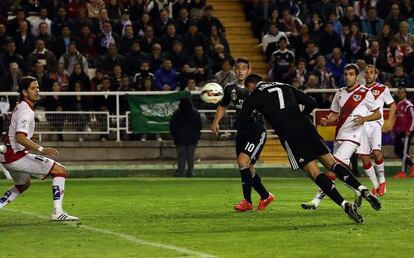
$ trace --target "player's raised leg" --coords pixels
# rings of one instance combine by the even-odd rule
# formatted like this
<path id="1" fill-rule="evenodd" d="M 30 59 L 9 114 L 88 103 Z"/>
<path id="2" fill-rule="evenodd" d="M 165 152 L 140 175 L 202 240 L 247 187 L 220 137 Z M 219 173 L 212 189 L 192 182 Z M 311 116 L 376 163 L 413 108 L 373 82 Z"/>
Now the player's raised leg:
<path id="1" fill-rule="evenodd" d="M 68 174 L 66 170 L 61 164 L 55 163 L 50 173 L 52 177 L 52 185 L 53 207 L 53 211 L 51 217 L 51 221 L 78 221 L 79 219 L 78 217 L 72 216 L 63 211 L 63 201 L 65 190 L 65 181 Z"/>
<path id="2" fill-rule="evenodd" d="M 15 181 L 15 185 L 7 190 L 0 199 L 0 210 L 11 202 L 15 200 L 18 196 L 29 188 L 31 184 L 31 181 L 29 175 L 21 173 L 12 173 L 11 175 L 14 181 Z"/>

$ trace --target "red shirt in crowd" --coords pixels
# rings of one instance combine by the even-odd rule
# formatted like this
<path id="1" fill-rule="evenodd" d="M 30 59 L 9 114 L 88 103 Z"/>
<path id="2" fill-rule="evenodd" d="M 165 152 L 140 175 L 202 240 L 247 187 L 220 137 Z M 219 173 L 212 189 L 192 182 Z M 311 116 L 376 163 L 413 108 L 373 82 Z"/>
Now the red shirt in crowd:
<path id="1" fill-rule="evenodd" d="M 412 132 L 414 129 L 414 106 L 409 100 L 405 99 L 397 103 L 396 121 L 394 127 L 394 131 L 397 132 Z"/>

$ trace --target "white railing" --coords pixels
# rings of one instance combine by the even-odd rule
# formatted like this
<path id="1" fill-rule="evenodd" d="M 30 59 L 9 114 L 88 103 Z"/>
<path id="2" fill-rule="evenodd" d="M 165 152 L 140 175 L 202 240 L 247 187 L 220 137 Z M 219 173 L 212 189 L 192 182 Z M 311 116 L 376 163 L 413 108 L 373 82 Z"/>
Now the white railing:
<path id="1" fill-rule="evenodd" d="M 117 141 L 121 141 L 121 132 L 132 133 L 130 119 L 130 111 L 125 114 L 121 114 L 120 109 L 120 97 L 128 95 L 162 95 L 172 93 L 170 92 L 161 91 L 141 92 L 132 91 L 130 92 L 41 92 L 41 96 L 115 96 L 116 108 L 114 115 L 108 112 L 90 111 L 50 111 L 36 110 L 36 116 L 45 118 L 39 119 L 36 130 L 41 139 L 41 134 L 108 134 L 115 131 Z M 193 91 L 192 93 L 195 106 L 201 113 L 203 120 L 202 132 L 206 133 L 210 133 L 210 124 L 214 118 L 215 108 L 212 104 L 211 109 L 200 108 L 197 106 L 205 106 L 199 98 L 200 91 Z M 234 110 L 229 109 L 226 115 L 220 124 L 222 133 L 234 133 L 233 124 Z M 335 93 L 338 89 L 311 89 L 304 91 L 308 93 Z M 18 96 L 18 93 L 10 92 L 0 92 L 0 96 Z M 61 131 L 56 130 L 57 126 L 59 130 L 59 127 L 63 120 L 63 126 Z M 407 88 L 407 92 L 414 92 L 414 89 Z M 272 131 L 269 125 L 267 131 Z M 398 89 L 389 89 L 394 92 Z M 59 118 L 53 116 L 59 115 Z"/>

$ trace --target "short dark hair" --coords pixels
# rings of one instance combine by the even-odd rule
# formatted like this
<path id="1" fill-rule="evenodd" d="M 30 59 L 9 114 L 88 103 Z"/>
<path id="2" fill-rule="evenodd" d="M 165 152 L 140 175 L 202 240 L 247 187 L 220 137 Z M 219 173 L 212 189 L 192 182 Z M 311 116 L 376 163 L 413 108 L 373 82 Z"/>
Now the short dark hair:
<path id="1" fill-rule="evenodd" d="M 20 80 L 19 85 L 18 92 L 21 93 L 24 91 L 22 90 L 27 90 L 32 82 L 36 81 L 38 80 L 34 77 L 30 76 L 26 76 L 24 77 Z"/>
<path id="2" fill-rule="evenodd" d="M 260 75 L 256 74 L 250 74 L 250 76 L 249 74 L 245 80 L 245 85 L 250 84 L 248 83 L 253 83 L 257 84 L 259 82 L 263 80 L 263 79 Z"/>
<path id="3" fill-rule="evenodd" d="M 238 57 L 235 63 L 236 66 L 238 63 L 243 63 L 247 64 L 250 69 L 250 61 L 246 58 L 242 57 Z"/>
<path id="4" fill-rule="evenodd" d="M 360 71 L 359 70 L 358 66 L 356 64 L 352 63 L 348 64 L 344 67 L 344 70 L 349 70 L 353 69 L 355 71 L 356 75 L 358 75 Z"/>

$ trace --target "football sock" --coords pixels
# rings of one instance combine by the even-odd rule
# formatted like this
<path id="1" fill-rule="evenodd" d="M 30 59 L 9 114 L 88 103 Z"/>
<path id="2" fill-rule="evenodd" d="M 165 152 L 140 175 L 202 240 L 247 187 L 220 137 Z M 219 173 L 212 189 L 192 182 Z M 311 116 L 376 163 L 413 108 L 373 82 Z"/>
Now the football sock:
<path id="1" fill-rule="evenodd" d="M 385 180 L 385 175 L 384 160 L 382 159 L 378 161 L 375 161 L 375 165 L 374 165 L 376 172 L 378 176 L 379 183 L 383 183 L 387 180 Z"/>
<path id="2" fill-rule="evenodd" d="M 342 181 L 352 188 L 356 190 L 359 190 L 359 188 L 361 185 L 361 184 L 348 168 L 338 162 L 333 165 L 333 171 L 341 181 Z"/>
<path id="3" fill-rule="evenodd" d="M 54 214 L 58 214 L 63 213 L 63 209 L 62 206 L 64 194 L 65 182 L 65 177 L 54 177 L 52 183 L 53 204 L 53 210 Z"/>
<path id="4" fill-rule="evenodd" d="M 412 160 L 410 159 L 412 158 L 407 157 L 406 160 L 405 165 L 405 169 L 407 169 L 407 167 L 411 167 L 413 164 Z"/>
<path id="5" fill-rule="evenodd" d="M 315 182 L 322 190 L 325 194 L 329 196 L 332 200 L 340 206 L 342 207 L 343 202 L 345 201 L 344 199 L 337 190 L 335 185 L 325 174 L 321 173 L 316 177 Z"/>
<path id="6" fill-rule="evenodd" d="M 20 194 L 20 191 L 14 186 L 13 186 L 4 193 L 4 194 L 0 199 L 0 209 L 7 205 L 9 203 L 16 199 Z"/>
<path id="7" fill-rule="evenodd" d="M 252 179 L 252 175 L 249 167 L 245 167 L 247 168 L 241 168 L 240 170 L 242 185 L 243 195 L 245 200 L 251 203 L 251 197 Z"/>
<path id="8" fill-rule="evenodd" d="M 311 202 L 317 207 L 319 206 L 322 200 L 326 195 L 327 194 L 323 192 L 322 189 L 319 189 L 314 198 Z"/>
<path id="9" fill-rule="evenodd" d="M 377 189 L 379 187 L 379 183 L 377 178 L 376 175 L 375 170 L 370 161 L 369 163 L 362 165 L 364 166 L 364 170 L 366 174 L 371 182 L 374 188 Z"/>
<path id="10" fill-rule="evenodd" d="M 254 189 L 258 192 L 262 200 L 267 198 L 269 197 L 269 193 L 264 186 L 261 181 L 261 178 L 256 172 L 255 175 L 252 179 L 252 185 Z"/>

